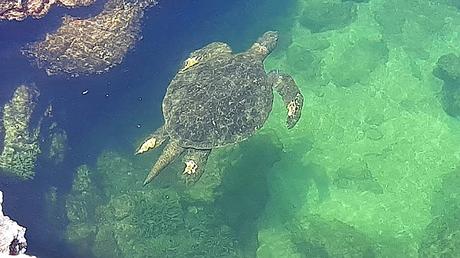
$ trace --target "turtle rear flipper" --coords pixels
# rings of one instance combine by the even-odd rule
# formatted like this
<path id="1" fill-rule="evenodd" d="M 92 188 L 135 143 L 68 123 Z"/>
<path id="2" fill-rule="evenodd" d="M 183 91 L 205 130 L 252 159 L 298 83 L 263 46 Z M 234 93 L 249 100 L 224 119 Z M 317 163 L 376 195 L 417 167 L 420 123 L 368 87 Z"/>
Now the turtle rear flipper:
<path id="1" fill-rule="evenodd" d="M 151 182 L 162 170 L 178 156 L 184 151 L 184 149 L 179 143 L 177 140 L 173 140 L 175 141 L 170 141 L 165 147 L 162 153 L 157 161 L 154 165 L 146 178 L 144 182 L 144 186 Z"/>
<path id="2" fill-rule="evenodd" d="M 183 173 L 182 171 L 181 177 L 184 181 L 186 185 L 191 185 L 197 182 L 201 177 L 205 170 L 206 163 L 208 158 L 211 151 L 210 149 L 208 150 L 188 149 L 186 153 L 183 158 L 183 162 L 185 163 L 185 167 Z"/>
<path id="3" fill-rule="evenodd" d="M 290 75 L 280 73 L 277 71 L 273 71 L 268 74 L 268 79 L 271 83 L 273 88 L 280 94 L 287 110 L 287 119 L 286 123 L 289 130 L 297 123 L 301 116 L 301 112 L 303 105 L 303 96 L 300 91 L 298 87 L 293 79 Z"/>

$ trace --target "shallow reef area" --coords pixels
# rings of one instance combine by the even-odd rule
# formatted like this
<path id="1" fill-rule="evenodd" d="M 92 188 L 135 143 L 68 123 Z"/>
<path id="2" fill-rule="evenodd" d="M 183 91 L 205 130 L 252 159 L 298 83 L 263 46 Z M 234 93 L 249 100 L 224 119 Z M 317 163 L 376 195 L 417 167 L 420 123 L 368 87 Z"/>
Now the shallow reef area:
<path id="1" fill-rule="evenodd" d="M 187 187 L 176 182 L 180 167 L 174 164 L 164 171 L 152 187 L 140 188 L 142 177 L 158 155 L 158 151 L 140 160 L 109 152 L 100 155 L 96 168 L 82 167 L 78 170 L 73 189 L 67 198 L 67 215 L 70 223 L 65 234 L 77 249 L 98 257 L 108 254 L 112 257 L 412 257 L 437 257 L 441 253 L 453 258 L 458 255 L 458 190 L 455 186 L 459 176 L 460 152 L 460 123 L 451 111 L 459 108 L 446 108 L 446 97 L 454 98 L 450 87 L 457 87 L 460 49 L 457 34 L 451 32 L 460 29 L 460 14 L 450 2 L 420 1 L 325 1 L 298 1 L 293 23 L 283 29 L 282 35 L 289 37 L 265 62 L 267 71 L 278 69 L 293 76 L 305 97 L 303 117 L 293 130 L 285 130 L 282 100 L 276 97 L 273 110 L 268 122 L 257 135 L 240 144 L 213 151 L 202 179 L 195 186 Z M 79 176 L 86 170 L 90 183 L 79 183 Z M 450 101 L 450 106 L 458 105 Z"/>
<path id="2" fill-rule="evenodd" d="M 188 186 L 179 180 L 184 166 L 179 158 L 171 164 L 149 185 L 143 187 L 144 178 L 160 155 L 162 147 L 142 156 L 135 156 L 135 143 L 111 148 L 111 144 L 98 142 L 102 150 L 76 163 L 72 186 L 50 188 L 48 200 L 63 207 L 52 206 L 66 222 L 62 236 L 77 257 L 314 257 L 460 257 L 460 148 L 460 33 L 460 5 L 455 0 L 298 0 L 288 16 L 279 18 L 280 44 L 265 61 L 265 71 L 277 70 L 291 74 L 304 96 L 302 117 L 294 128 L 286 130 L 286 112 L 282 99 L 275 94 L 273 108 L 266 124 L 255 135 L 240 143 L 212 150 L 203 175 L 197 183 Z M 40 42 L 29 45 L 28 52 L 50 74 L 62 73 L 71 77 L 103 72 L 121 63 L 140 35 L 143 9 L 131 3 L 121 6 L 111 0 L 102 13 L 87 19 L 65 18 L 63 26 Z M 34 164 L 40 152 L 55 165 L 65 163 L 66 140 L 73 137 L 51 121 L 45 133 L 44 147 L 36 145 L 37 126 L 27 126 L 37 92 L 22 87 L 5 106 L 0 135 L 0 167 L 7 168 L 23 178 L 31 178 Z M 144 115 L 144 110 L 131 113 L 131 106 L 124 111 L 134 123 L 137 141 L 141 141 L 144 124 L 133 118 Z M 144 107 L 160 110 L 160 102 L 146 104 L 146 98 L 135 96 Z M 16 162 L 15 150 L 25 149 L 27 162 Z M 94 29 L 89 38 L 81 37 L 82 27 Z M 111 128 L 96 132 L 94 138 L 112 132 Z M 99 52 L 107 39 L 111 52 Z M 116 141 L 127 142 L 128 136 L 115 134 Z M 175 55 L 178 67 L 187 53 Z M 23 115 L 13 117 L 7 114 L 14 108 Z M 110 109 L 113 120 L 125 118 Z M 84 141 L 91 150 L 92 138 Z M 111 24 L 120 35 L 107 29 Z M 88 91 L 80 96 L 92 97 Z M 104 55 L 92 58 L 96 52 Z M 94 24 L 102 25 L 99 31 Z"/>
<path id="3" fill-rule="evenodd" d="M 167 186 L 143 187 L 141 183 L 145 161 L 133 161 L 116 153 L 108 151 L 101 154 L 95 167 L 84 165 L 77 168 L 72 188 L 65 200 L 65 210 L 68 223 L 64 237 L 73 245 L 75 253 L 81 256 L 110 257 L 235 257 L 252 256 L 256 253 L 257 243 L 256 219 L 253 215 L 263 210 L 263 199 L 266 199 L 267 190 L 265 182 L 257 180 L 264 177 L 264 172 L 280 158 L 282 147 L 276 138 L 263 134 L 243 144 L 216 151 L 210 158 L 206 173 L 200 181 L 186 190 L 181 182 Z M 178 165 L 164 172 L 163 179 L 176 177 Z M 266 159 L 254 162 L 258 156 Z M 234 165 L 222 167 L 223 162 Z M 249 190 L 248 185 L 253 185 Z"/>
<path id="4" fill-rule="evenodd" d="M 292 132 L 286 133 L 279 122 L 284 112 L 276 105 L 267 127 L 274 129 L 288 152 L 297 157 L 282 159 L 269 170 L 270 195 L 258 233 L 259 245 L 257 257 L 439 257 L 441 253 L 447 257 L 459 256 L 458 243 L 458 199 L 451 197 L 459 194 L 445 177 L 458 178 L 460 131 L 460 122 L 447 112 L 457 103 L 445 102 L 445 97 L 454 98 L 455 92 L 447 91 L 444 79 L 432 71 L 440 67 L 453 78 L 459 69 L 457 58 L 446 64 L 441 56 L 460 53 L 456 31 L 460 28 L 460 13 L 447 2 L 435 1 L 356 1 L 354 11 L 335 16 L 329 25 L 315 28 L 306 23 L 305 15 L 311 11 L 310 6 L 320 7 L 323 1 L 299 1 L 306 11 L 299 9 L 299 20 L 290 29 L 292 42 L 285 51 L 281 50 L 266 62 L 266 69 L 286 69 L 301 86 L 305 99 L 304 114 L 299 124 Z M 433 209 L 441 206 L 446 208 L 440 213 Z M 326 1 L 339 6 L 338 1 Z"/>

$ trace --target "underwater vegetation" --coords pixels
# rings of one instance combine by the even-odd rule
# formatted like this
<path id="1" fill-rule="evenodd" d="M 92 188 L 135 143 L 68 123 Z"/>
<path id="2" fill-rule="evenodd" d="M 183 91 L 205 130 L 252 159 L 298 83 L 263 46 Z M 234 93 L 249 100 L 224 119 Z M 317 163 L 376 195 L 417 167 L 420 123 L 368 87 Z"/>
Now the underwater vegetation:
<path id="1" fill-rule="evenodd" d="M 140 37 L 140 22 L 145 9 L 156 4 L 156 1 L 145 0 L 131 2 L 122 0 L 111 0 L 106 3 L 102 12 L 94 17 L 83 19 L 67 16 L 64 17 L 61 27 L 55 32 L 46 35 L 45 40 L 29 44 L 22 52 L 36 62 L 39 68 L 45 69 L 48 75 L 52 75 L 62 73 L 74 76 L 103 73 L 121 62 L 128 51 L 133 48 L 134 44 Z"/>

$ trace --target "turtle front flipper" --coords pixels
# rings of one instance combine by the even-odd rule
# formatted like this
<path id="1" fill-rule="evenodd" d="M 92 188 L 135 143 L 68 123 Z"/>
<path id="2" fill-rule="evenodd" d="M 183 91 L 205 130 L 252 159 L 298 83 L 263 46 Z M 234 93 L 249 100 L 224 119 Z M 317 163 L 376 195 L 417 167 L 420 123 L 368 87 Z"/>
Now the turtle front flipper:
<path id="1" fill-rule="evenodd" d="M 183 162 L 185 163 L 185 167 L 183 173 L 182 171 L 181 177 L 185 182 L 186 185 L 190 185 L 196 183 L 200 178 L 204 172 L 208 157 L 211 151 L 210 149 L 208 150 L 188 149 L 186 153 L 183 158 Z"/>
<path id="2" fill-rule="evenodd" d="M 290 75 L 279 73 L 278 71 L 274 71 L 269 73 L 268 77 L 273 87 L 281 96 L 287 110 L 287 126 L 289 130 L 297 123 L 301 116 L 301 112 L 303 105 L 303 96 L 300 91 L 298 87 L 293 79 Z"/>
<path id="3" fill-rule="evenodd" d="M 143 143 L 139 146 L 135 154 L 141 154 L 155 148 L 159 146 L 165 141 L 167 137 L 164 132 L 164 126 L 163 126 L 158 129 L 151 135 L 145 139 Z"/>
<path id="4" fill-rule="evenodd" d="M 157 161 L 154 165 L 146 178 L 144 182 L 144 186 L 151 182 L 161 171 L 178 156 L 184 151 L 184 148 L 180 145 L 178 141 L 170 141 L 165 147 L 162 153 Z"/>

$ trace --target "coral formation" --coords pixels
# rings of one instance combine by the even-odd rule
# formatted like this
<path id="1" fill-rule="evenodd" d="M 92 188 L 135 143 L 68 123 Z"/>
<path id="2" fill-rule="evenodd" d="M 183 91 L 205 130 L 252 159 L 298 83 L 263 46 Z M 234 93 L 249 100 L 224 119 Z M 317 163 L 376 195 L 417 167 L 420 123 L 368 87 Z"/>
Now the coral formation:
<path id="1" fill-rule="evenodd" d="M 140 23 L 144 10 L 148 7 L 157 3 L 153 0 L 129 2 L 124 0 L 110 0 L 104 7 L 103 11 L 94 17 L 83 19 L 75 18 L 67 16 L 63 18 L 63 22 L 60 28 L 54 33 L 48 34 L 44 40 L 29 45 L 23 50 L 23 54 L 28 56 L 35 60 L 38 66 L 45 69 L 48 75 L 64 73 L 74 76 L 97 73 L 102 73 L 121 63 L 125 55 L 134 45 L 139 38 Z"/>
<path id="2" fill-rule="evenodd" d="M 90 5 L 96 0 L 27 0 L 23 1 L 9 0 L 0 0 L 0 20 L 6 19 L 7 20 L 15 20 L 19 21 L 23 20 L 29 16 L 36 18 L 40 18 L 44 16 L 48 12 L 52 5 L 57 4 L 67 7 L 71 7 L 86 6 Z"/>
<path id="3" fill-rule="evenodd" d="M 21 84 L 15 91 L 11 100 L 4 106 L 2 123 L 3 121 L 4 138 L 3 149 L 0 155 L 0 169 L 4 170 L 10 174 L 22 179 L 30 179 L 34 177 L 34 173 L 35 163 L 40 152 L 39 139 L 40 125 L 41 118 L 37 125 L 32 125 L 32 116 L 38 99 L 39 93 L 35 87 L 29 87 Z"/>

